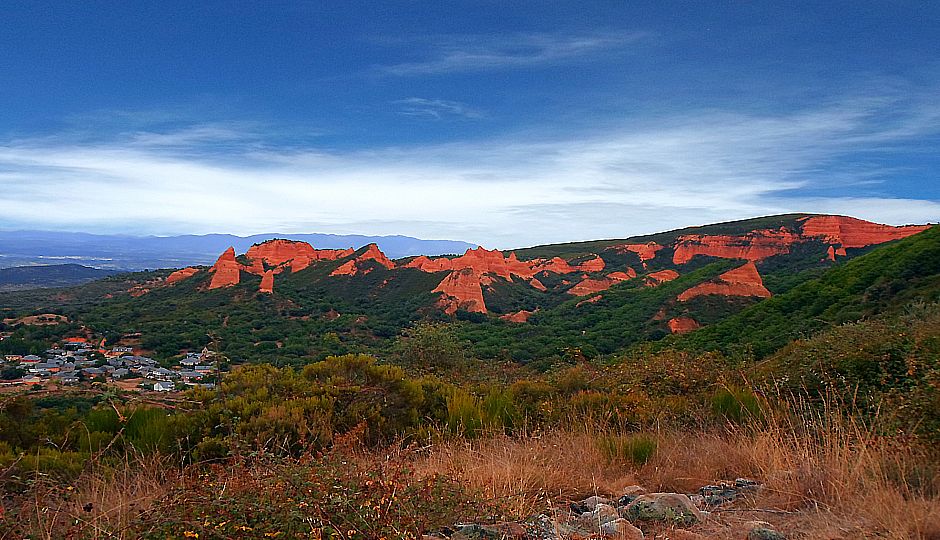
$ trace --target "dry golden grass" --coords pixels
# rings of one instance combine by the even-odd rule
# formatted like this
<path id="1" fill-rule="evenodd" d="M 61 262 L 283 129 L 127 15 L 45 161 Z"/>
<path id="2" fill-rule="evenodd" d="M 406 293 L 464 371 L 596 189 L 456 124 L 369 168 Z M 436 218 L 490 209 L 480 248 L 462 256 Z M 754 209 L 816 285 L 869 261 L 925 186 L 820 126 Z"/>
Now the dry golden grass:
<path id="1" fill-rule="evenodd" d="M 38 484 L 23 503 L 18 525 L 31 533 L 33 538 L 50 539 L 62 538 L 68 531 L 75 532 L 78 538 L 96 539 L 101 538 L 133 538 L 124 532 L 141 512 L 151 507 L 172 488 L 182 475 L 180 468 L 158 457 L 129 457 L 117 466 L 94 464 L 70 486 Z M 0 522 L 0 538 L 8 537 Z"/>
<path id="2" fill-rule="evenodd" d="M 656 450 L 647 462 L 638 465 L 627 458 L 611 458 L 601 441 L 623 434 L 588 426 L 577 429 L 561 429 L 534 436 L 512 436 L 497 434 L 475 440 L 459 439 L 444 440 L 419 451 L 406 451 L 418 478 L 435 474 L 446 475 L 483 499 L 498 503 L 508 516 L 522 519 L 543 512 L 553 504 L 597 494 L 618 495 L 626 486 L 638 484 L 652 491 L 694 492 L 703 485 L 744 476 L 759 480 L 765 486 L 758 493 L 712 513 L 710 519 L 692 529 L 709 538 L 744 538 L 746 521 L 765 520 L 792 538 L 819 539 L 845 538 L 940 539 L 940 467 L 935 454 L 901 438 L 880 436 L 874 430 L 832 410 L 817 413 L 801 409 L 780 412 L 768 411 L 764 421 L 747 426 L 683 431 L 665 430 L 644 435 L 655 441 Z M 97 467 L 85 472 L 69 492 L 58 488 L 34 492 L 26 517 L 36 538 L 59 538 L 67 528 L 81 528 L 83 538 L 123 538 L 122 532 L 140 512 L 159 504 L 161 496 L 182 482 L 184 471 L 153 458 L 113 468 Z M 389 453 L 357 448 L 355 459 L 376 462 L 386 460 Z M 648 530 L 648 537 L 667 538 L 678 535 L 667 530 Z M 231 475 L 249 474 L 246 465 L 233 461 Z"/>
<path id="3" fill-rule="evenodd" d="M 905 441 L 877 435 L 874 431 L 832 410 L 816 413 L 802 411 L 768 412 L 766 420 L 751 427 L 731 427 L 695 432 L 666 431 L 647 434 L 656 441 L 656 453 L 643 465 L 608 459 L 598 441 L 612 434 L 592 429 L 557 431 L 535 437 L 513 438 L 501 434 L 476 441 L 450 441 L 439 444 L 415 465 L 426 473 L 446 474 L 488 498 L 503 501 L 514 515 L 523 516 L 543 511 L 550 502 L 593 494 L 618 495 L 625 485 L 639 484 L 652 491 L 696 492 L 703 485 L 746 476 L 761 481 L 765 487 L 756 495 L 727 509 L 719 509 L 698 530 L 711 538 L 742 538 L 744 521 L 765 520 L 798 538 L 858 538 L 863 537 L 940 539 L 940 468 L 936 456 Z"/>
<path id="4" fill-rule="evenodd" d="M 592 494 L 616 492 L 636 482 L 632 473 L 606 459 L 596 443 L 597 435 L 592 432 L 555 431 L 539 436 L 516 438 L 504 435 L 498 435 L 470 441 L 459 440 L 440 443 L 432 448 L 429 454 L 416 463 L 417 471 L 426 474 L 443 474 L 451 477 L 474 492 L 481 493 L 485 499 L 499 501 L 516 517 L 524 517 L 544 510 L 547 502 L 588 496 Z"/>

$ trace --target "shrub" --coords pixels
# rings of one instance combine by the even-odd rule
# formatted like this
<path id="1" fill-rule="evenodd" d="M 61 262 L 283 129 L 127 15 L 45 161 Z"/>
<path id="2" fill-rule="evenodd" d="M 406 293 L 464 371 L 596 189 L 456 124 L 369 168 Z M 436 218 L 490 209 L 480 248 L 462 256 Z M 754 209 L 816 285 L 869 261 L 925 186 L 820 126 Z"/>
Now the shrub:
<path id="1" fill-rule="evenodd" d="M 598 446 L 609 462 L 628 462 L 638 466 L 645 464 L 653 457 L 657 447 L 657 442 L 655 438 L 647 434 L 617 435 L 604 434 L 598 437 Z"/>

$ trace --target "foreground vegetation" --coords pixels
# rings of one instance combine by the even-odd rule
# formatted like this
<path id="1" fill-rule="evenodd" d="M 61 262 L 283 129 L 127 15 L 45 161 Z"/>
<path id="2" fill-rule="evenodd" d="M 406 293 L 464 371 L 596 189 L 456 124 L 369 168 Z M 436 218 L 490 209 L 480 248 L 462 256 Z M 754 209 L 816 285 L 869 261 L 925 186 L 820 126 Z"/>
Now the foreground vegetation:
<path id="1" fill-rule="evenodd" d="M 743 523 L 756 519 L 766 521 L 792 538 L 936 538 L 940 533 L 940 488 L 935 457 L 926 450 L 874 434 L 871 429 L 843 416 L 824 417 L 806 410 L 784 410 L 750 424 L 687 431 L 663 430 L 628 434 L 612 428 L 561 429 L 526 435 L 488 434 L 477 439 L 445 438 L 426 445 L 365 446 L 352 433 L 326 452 L 292 457 L 267 453 L 234 456 L 222 462 L 181 465 L 165 457 L 129 454 L 113 465 L 95 464 L 65 484 L 37 475 L 32 491 L 5 501 L 9 506 L 1 523 L 8 538 L 60 538 L 410 538 L 463 521 L 522 520 L 571 499 L 620 493 L 625 486 L 638 484 L 654 491 L 693 492 L 704 485 L 740 476 L 759 479 L 765 486 L 751 497 L 713 511 L 707 520 L 690 528 L 708 538 L 741 538 Z M 647 534 L 671 528 L 653 524 Z"/>
<path id="2" fill-rule="evenodd" d="M 689 284 L 678 280 L 657 288 L 619 287 L 573 316 L 565 303 L 521 326 L 498 321 L 444 321 L 421 311 L 422 300 L 402 289 L 384 305 L 344 304 L 347 314 L 323 318 L 336 304 L 323 300 L 309 313 L 270 297 L 228 304 L 219 290 L 182 301 L 166 292 L 146 296 L 160 308 L 137 313 L 124 301 L 72 304 L 68 322 L 41 327 L 10 323 L 0 352 L 38 352 L 56 338 L 79 331 L 89 315 L 108 340 L 122 336 L 129 321 L 162 331 L 143 334 L 149 348 L 170 355 L 217 337 L 236 360 L 254 360 L 232 368 L 215 389 L 195 389 L 182 396 L 147 402 L 137 394 L 92 389 L 0 395 L 0 538 L 416 538 L 459 522 L 521 521 L 591 495 L 619 495 L 627 485 L 690 494 L 709 484 L 745 477 L 764 486 L 730 505 L 719 506 L 692 528 L 709 538 L 741 538 L 745 521 L 764 520 L 793 538 L 939 538 L 940 527 L 940 228 L 934 228 L 821 273 L 813 266 L 789 280 L 770 283 L 776 295 L 689 335 L 663 338 L 649 322 L 664 300 Z M 705 262 L 686 279 L 697 280 L 725 270 L 730 262 Z M 649 536 L 680 537 L 663 523 L 642 525 Z M 357 308 L 382 316 L 358 320 Z M 293 291 L 322 299 L 321 290 Z"/>
<path id="3" fill-rule="evenodd" d="M 940 305 L 912 304 L 904 312 L 836 327 L 813 338 L 796 342 L 762 363 L 742 362 L 713 353 L 695 355 L 675 350 L 637 351 L 612 361 L 562 365 L 543 373 L 508 364 L 489 374 L 446 325 L 418 326 L 400 340 L 398 354 L 406 367 L 384 365 L 363 354 L 334 357 L 297 369 L 254 364 L 234 369 L 216 390 L 199 389 L 161 408 L 141 404 L 131 395 L 7 397 L 0 413 L 0 476 L 5 492 L 2 525 L 6 538 L 198 537 L 203 538 L 408 538 L 461 521 L 522 520 L 564 501 L 594 494 L 615 495 L 627 485 L 638 484 L 650 490 L 691 493 L 708 484 L 740 477 L 756 478 L 765 488 L 693 527 L 708 537 L 739 537 L 742 522 L 759 518 L 798 538 L 842 537 L 935 538 L 940 532 L 940 467 L 938 421 Z"/>

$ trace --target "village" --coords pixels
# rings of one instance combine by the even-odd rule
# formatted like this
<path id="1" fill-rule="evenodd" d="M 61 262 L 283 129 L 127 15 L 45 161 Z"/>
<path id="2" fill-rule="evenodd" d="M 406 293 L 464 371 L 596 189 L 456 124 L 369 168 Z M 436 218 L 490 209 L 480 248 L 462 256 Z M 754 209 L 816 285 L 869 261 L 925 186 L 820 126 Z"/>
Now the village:
<path id="1" fill-rule="evenodd" d="M 170 393 L 183 391 L 195 387 L 213 388 L 219 379 L 220 356 L 206 348 L 199 352 L 183 352 L 178 359 L 168 362 L 159 362 L 128 346 L 106 347 L 103 339 L 96 343 L 85 337 L 69 337 L 50 344 L 50 348 L 40 354 L 21 355 L 15 354 L 0 355 L 0 367 L 5 375 L 0 382 L 0 389 L 8 391 L 38 388 L 52 389 L 67 386 L 81 386 L 92 387 L 104 385 L 114 386 L 126 391 Z"/>

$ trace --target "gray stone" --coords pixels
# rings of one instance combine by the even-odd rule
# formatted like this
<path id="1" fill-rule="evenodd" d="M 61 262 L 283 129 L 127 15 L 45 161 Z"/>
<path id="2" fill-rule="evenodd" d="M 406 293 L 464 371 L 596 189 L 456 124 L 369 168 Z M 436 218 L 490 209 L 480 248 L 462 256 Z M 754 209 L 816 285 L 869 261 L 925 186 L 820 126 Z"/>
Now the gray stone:
<path id="1" fill-rule="evenodd" d="M 593 511 L 597 505 L 602 504 L 609 504 L 610 500 L 606 498 L 598 496 L 592 496 L 583 500 L 580 504 L 585 507 L 589 510 Z"/>
<path id="2" fill-rule="evenodd" d="M 624 518 L 618 518 L 603 524 L 599 529 L 599 532 L 603 537 L 620 540 L 644 540 L 644 533 Z"/>
<path id="3" fill-rule="evenodd" d="M 669 493 L 654 493 L 640 496 L 623 509 L 621 513 L 623 517 L 631 521 L 660 521 L 682 525 L 691 525 L 702 520 L 703 515 L 685 494 Z"/>
<path id="4" fill-rule="evenodd" d="M 749 531 L 747 535 L 747 540 L 786 540 L 786 537 L 781 533 L 773 529 L 771 524 L 763 521 L 752 521 L 745 524 Z"/>

